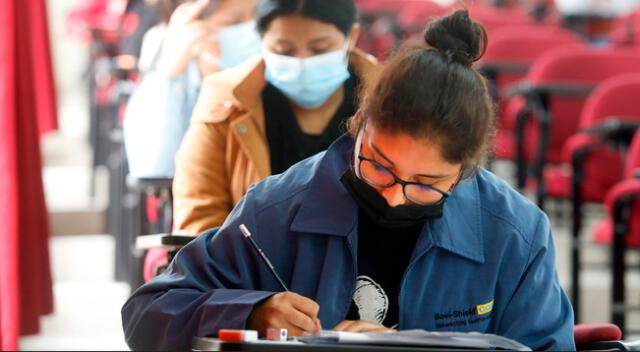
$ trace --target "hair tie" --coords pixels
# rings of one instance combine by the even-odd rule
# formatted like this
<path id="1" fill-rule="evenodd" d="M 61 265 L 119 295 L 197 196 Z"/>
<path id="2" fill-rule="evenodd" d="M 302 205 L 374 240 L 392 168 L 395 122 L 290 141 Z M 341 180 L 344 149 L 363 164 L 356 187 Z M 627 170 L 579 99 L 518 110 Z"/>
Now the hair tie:
<path id="1" fill-rule="evenodd" d="M 468 52 L 461 50 L 447 49 L 443 51 L 444 55 L 448 62 L 455 63 L 459 63 L 464 65 L 470 67 L 473 62 L 474 62 L 474 58 Z"/>
<path id="2" fill-rule="evenodd" d="M 447 60 L 447 61 L 451 63 L 455 61 L 454 59 L 455 53 L 455 51 L 451 49 L 448 49 L 443 52 Z"/>

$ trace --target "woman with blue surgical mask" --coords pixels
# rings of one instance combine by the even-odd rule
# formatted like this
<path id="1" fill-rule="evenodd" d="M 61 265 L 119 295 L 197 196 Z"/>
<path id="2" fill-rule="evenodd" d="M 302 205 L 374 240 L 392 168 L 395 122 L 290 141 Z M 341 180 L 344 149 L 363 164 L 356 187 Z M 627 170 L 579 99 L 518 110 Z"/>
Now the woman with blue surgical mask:
<path id="1" fill-rule="evenodd" d="M 139 66 L 143 74 L 140 84 L 133 93 L 126 111 L 124 125 L 125 143 L 131 174 L 136 177 L 174 177 L 174 158 L 187 127 L 198 96 L 202 79 L 205 75 L 235 66 L 260 53 L 260 38 L 257 32 L 254 17 L 256 0 L 199 0 L 195 1 L 173 0 L 161 0 L 158 4 L 160 12 L 160 23 L 145 34 Z"/>
<path id="2" fill-rule="evenodd" d="M 357 93 L 360 86 L 368 86 L 377 76 L 379 69 L 373 57 L 354 48 L 359 34 L 354 0 L 260 0 L 256 10 L 257 29 L 261 36 L 262 55 L 234 68 L 214 74 L 206 78 L 191 120 L 191 124 L 176 158 L 176 172 L 174 182 L 174 223 L 177 230 L 185 230 L 192 235 L 222 224 L 230 211 L 246 192 L 250 185 L 268 176 L 284 172 L 295 163 L 324 150 L 344 132 L 343 123 L 358 110 Z"/>

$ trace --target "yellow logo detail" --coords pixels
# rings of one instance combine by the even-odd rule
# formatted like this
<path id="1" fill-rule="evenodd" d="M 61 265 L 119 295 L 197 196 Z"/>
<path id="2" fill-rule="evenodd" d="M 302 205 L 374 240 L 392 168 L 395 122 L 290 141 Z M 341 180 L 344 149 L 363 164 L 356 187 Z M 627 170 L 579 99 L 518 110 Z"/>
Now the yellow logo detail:
<path id="1" fill-rule="evenodd" d="M 491 312 L 493 308 L 494 300 L 491 301 L 485 304 L 479 305 L 477 305 L 477 311 L 478 315 L 483 315 Z"/>

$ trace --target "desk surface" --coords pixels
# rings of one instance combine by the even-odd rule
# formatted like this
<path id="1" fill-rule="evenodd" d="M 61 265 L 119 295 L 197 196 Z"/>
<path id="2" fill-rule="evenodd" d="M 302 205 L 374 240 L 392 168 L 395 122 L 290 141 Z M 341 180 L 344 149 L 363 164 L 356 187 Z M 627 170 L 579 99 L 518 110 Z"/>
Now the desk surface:
<path id="1" fill-rule="evenodd" d="M 469 351 L 469 349 L 452 349 L 429 347 L 412 347 L 390 346 L 358 345 L 317 344 L 306 344 L 298 342 L 275 342 L 271 341 L 247 342 L 242 343 L 222 341 L 216 338 L 196 337 L 193 340 L 193 351 L 281 351 L 285 352 L 290 351 L 297 351 L 310 352 L 321 351 L 325 352 L 329 351 L 350 352 L 387 351 L 405 351 L 409 352 L 430 351 Z"/>

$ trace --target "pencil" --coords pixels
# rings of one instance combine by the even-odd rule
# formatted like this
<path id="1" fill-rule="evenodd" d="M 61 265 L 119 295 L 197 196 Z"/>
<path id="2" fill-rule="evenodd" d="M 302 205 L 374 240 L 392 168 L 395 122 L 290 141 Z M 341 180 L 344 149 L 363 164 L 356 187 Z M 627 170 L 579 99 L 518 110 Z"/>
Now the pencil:
<path id="1" fill-rule="evenodd" d="M 269 260 L 264 253 L 253 239 L 251 234 L 245 225 L 239 225 L 240 230 L 244 236 L 244 237 L 248 239 L 251 245 L 259 255 L 268 267 L 273 275 L 281 286 L 285 292 L 289 290 L 284 282 L 278 274 L 272 264 Z"/>

